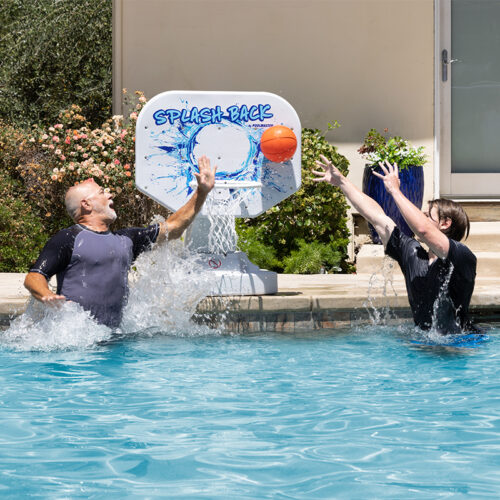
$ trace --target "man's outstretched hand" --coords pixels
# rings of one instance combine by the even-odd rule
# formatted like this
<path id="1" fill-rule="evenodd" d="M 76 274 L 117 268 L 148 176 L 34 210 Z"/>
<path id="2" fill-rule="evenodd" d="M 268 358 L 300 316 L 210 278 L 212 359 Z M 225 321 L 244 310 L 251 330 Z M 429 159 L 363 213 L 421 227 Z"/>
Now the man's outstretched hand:
<path id="1" fill-rule="evenodd" d="M 53 295 L 48 295 L 44 296 L 39 299 L 42 303 L 51 307 L 59 307 L 63 305 L 66 301 L 66 297 L 62 295 L 52 294 Z"/>
<path id="2" fill-rule="evenodd" d="M 312 178 L 313 182 L 327 182 L 335 186 L 339 186 L 341 182 L 344 177 L 343 175 L 332 162 L 322 155 L 320 156 L 321 161 L 317 160 L 315 162 L 318 168 L 322 169 L 322 171 L 314 170 L 310 171 L 318 177 Z"/>
<path id="3" fill-rule="evenodd" d="M 215 175 L 217 168 L 215 165 L 213 169 L 211 167 L 210 160 L 205 156 L 201 156 L 198 161 L 199 173 L 195 172 L 194 173 L 198 183 L 198 190 L 207 195 L 213 188 L 215 183 Z"/>
<path id="4" fill-rule="evenodd" d="M 388 193 L 392 195 L 399 191 L 400 189 L 399 169 L 395 162 L 392 166 L 386 159 L 385 164 L 380 161 L 379 165 L 382 170 L 384 174 L 373 171 L 373 175 L 383 180 L 385 188 Z"/>

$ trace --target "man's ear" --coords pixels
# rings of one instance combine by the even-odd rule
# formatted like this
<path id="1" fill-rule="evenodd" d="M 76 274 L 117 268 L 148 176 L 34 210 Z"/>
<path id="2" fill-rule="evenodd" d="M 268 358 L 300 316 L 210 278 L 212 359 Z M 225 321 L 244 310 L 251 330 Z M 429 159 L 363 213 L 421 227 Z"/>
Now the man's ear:
<path id="1" fill-rule="evenodd" d="M 90 203 L 85 199 L 83 199 L 80 204 L 81 209 L 81 213 L 91 212 L 90 211 L 92 210 L 92 207 Z"/>

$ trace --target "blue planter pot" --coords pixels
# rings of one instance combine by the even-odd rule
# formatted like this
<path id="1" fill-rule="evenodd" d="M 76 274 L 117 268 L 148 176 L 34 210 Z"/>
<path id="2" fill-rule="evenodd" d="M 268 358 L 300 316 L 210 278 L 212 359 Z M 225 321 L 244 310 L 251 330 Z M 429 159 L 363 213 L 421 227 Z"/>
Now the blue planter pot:
<path id="1" fill-rule="evenodd" d="M 402 216 L 393 199 L 386 191 L 382 180 L 372 174 L 373 168 L 370 166 L 365 166 L 362 187 L 363 192 L 379 203 L 384 211 L 396 224 L 403 233 L 409 236 L 413 236 L 413 233 Z M 424 181 L 422 166 L 411 166 L 407 169 L 403 169 L 399 173 L 402 193 L 415 205 L 420 209 L 422 208 Z M 379 236 L 370 223 L 369 225 L 372 241 L 377 244 L 382 244 Z M 381 169 L 378 165 L 374 170 L 381 173 Z"/>

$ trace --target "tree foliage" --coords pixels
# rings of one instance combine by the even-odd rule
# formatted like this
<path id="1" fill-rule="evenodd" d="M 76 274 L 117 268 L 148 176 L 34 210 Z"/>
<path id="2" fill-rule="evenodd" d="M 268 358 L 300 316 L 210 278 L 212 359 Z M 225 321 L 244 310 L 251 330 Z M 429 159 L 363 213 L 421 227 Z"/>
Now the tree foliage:
<path id="1" fill-rule="evenodd" d="M 111 115 L 112 86 L 112 2 L 108 0 L 81 0 L 76 2 L 68 0 L 3 0 L 0 10 L 0 107 L 0 117 L 6 121 L 20 125 L 29 126 L 33 123 L 53 124 L 61 110 L 68 108 L 74 103 L 78 103 L 91 123 L 96 126 Z"/>

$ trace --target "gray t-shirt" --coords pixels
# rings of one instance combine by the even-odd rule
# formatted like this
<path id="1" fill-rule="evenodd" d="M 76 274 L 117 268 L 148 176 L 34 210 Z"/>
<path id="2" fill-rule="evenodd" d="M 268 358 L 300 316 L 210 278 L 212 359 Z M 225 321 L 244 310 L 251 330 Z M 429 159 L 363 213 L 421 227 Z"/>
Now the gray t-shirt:
<path id="1" fill-rule="evenodd" d="M 156 224 L 143 228 L 126 228 L 116 232 L 96 232 L 78 224 L 60 231 L 48 241 L 35 264 L 30 268 L 30 272 L 40 273 L 48 279 L 57 274 L 57 293 L 63 295 L 69 300 L 79 303 L 84 309 L 89 311 L 97 321 L 110 327 L 118 327 L 121 321 L 122 311 L 128 297 L 128 272 L 132 263 L 140 253 L 150 248 L 158 236 L 160 225 Z"/>

